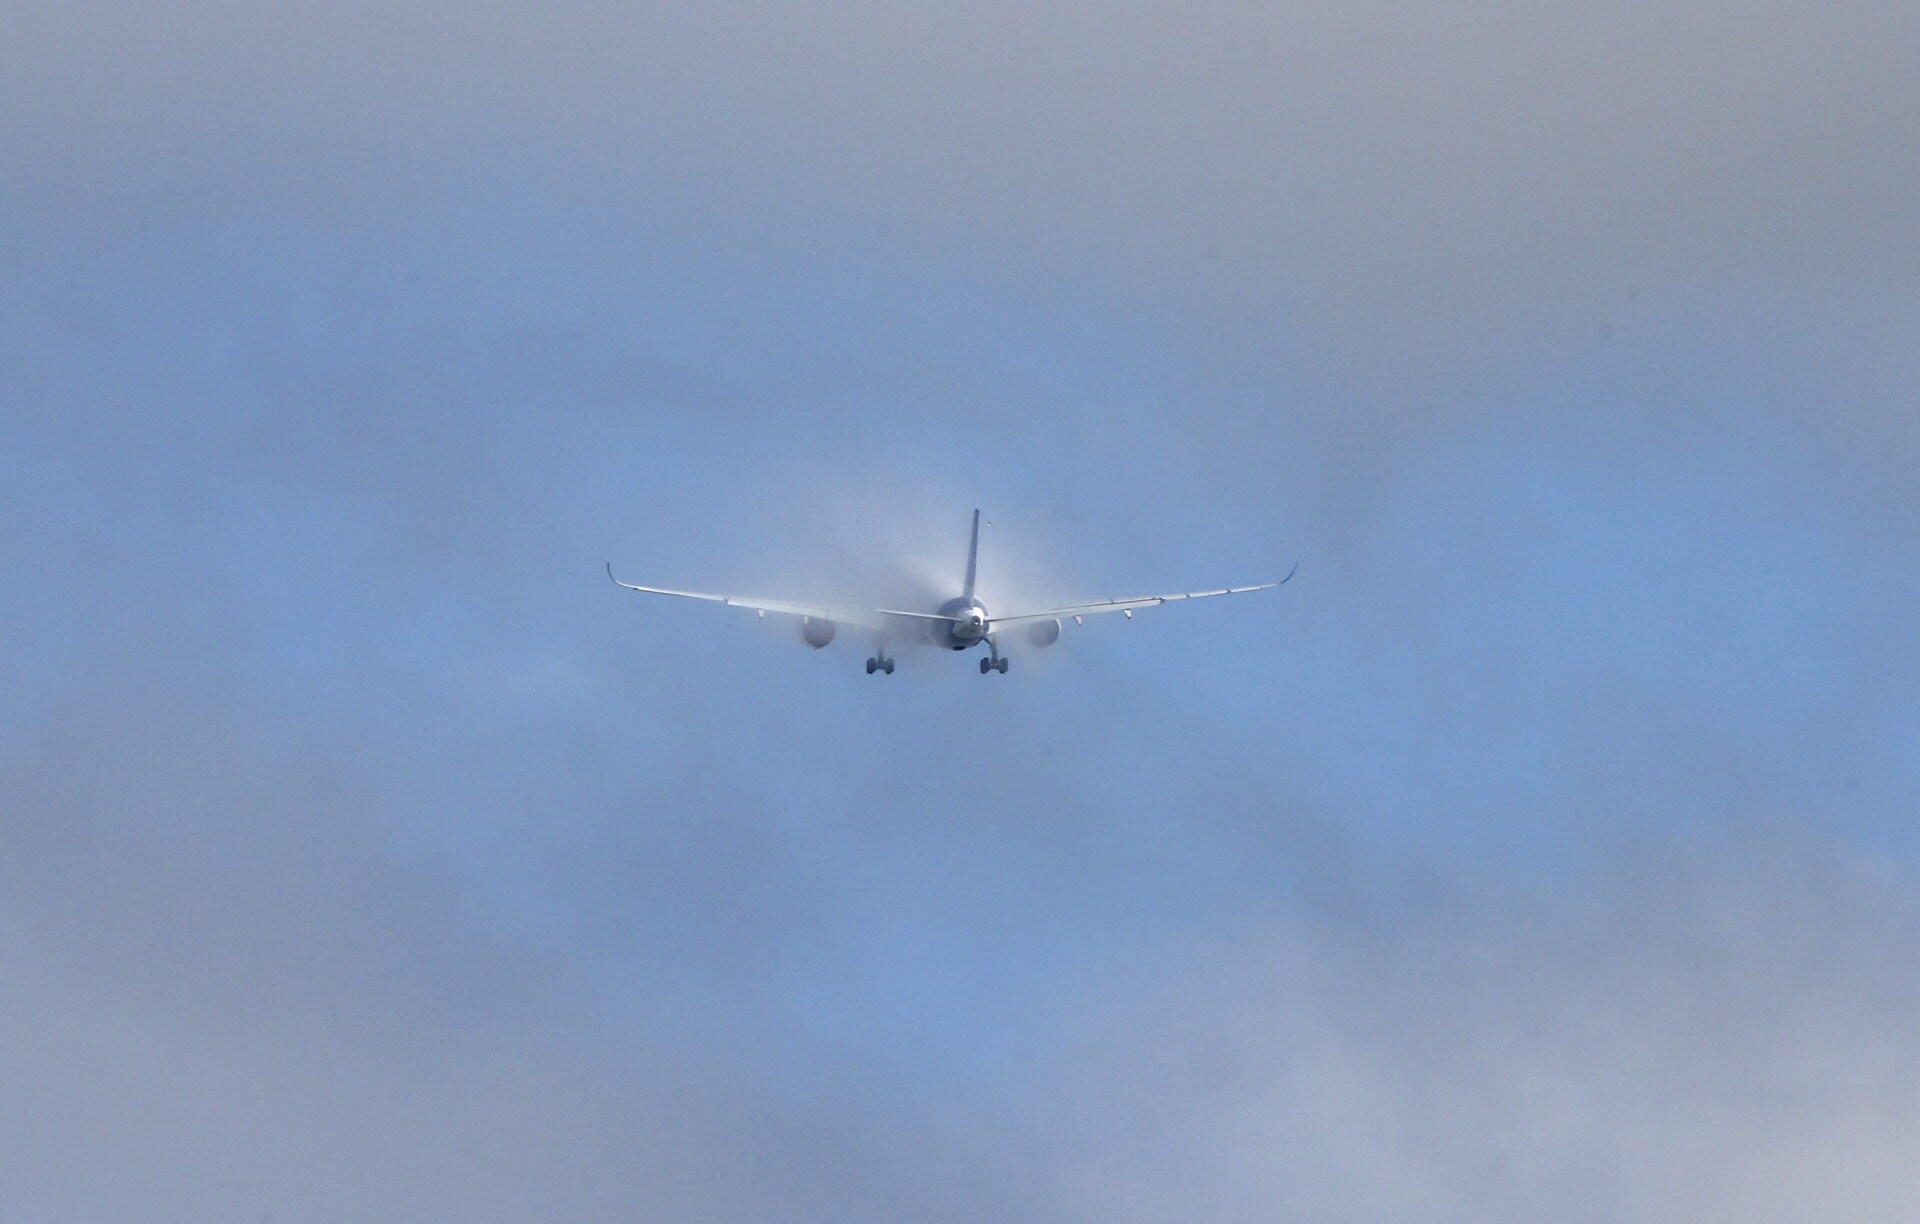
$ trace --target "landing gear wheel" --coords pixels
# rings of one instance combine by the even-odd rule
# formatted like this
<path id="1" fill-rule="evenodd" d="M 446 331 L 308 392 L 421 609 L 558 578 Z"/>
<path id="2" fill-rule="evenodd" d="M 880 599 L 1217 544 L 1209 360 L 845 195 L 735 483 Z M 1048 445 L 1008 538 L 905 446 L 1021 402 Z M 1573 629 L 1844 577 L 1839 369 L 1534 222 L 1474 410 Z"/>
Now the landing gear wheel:
<path id="1" fill-rule="evenodd" d="M 894 674 L 895 664 L 895 660 L 888 658 L 882 665 L 884 672 L 889 675 Z"/>
<path id="2" fill-rule="evenodd" d="M 979 665 L 979 670 L 982 675 L 986 675 L 993 669 L 994 665 L 993 660 L 986 658 L 981 658 Z"/>
<path id="3" fill-rule="evenodd" d="M 1003 675 L 1007 673 L 1009 662 L 1004 656 L 998 660 L 997 667 L 998 672 Z"/>
<path id="4" fill-rule="evenodd" d="M 870 675 L 874 674 L 878 666 L 878 661 L 870 657 L 866 662 L 866 673 Z"/>

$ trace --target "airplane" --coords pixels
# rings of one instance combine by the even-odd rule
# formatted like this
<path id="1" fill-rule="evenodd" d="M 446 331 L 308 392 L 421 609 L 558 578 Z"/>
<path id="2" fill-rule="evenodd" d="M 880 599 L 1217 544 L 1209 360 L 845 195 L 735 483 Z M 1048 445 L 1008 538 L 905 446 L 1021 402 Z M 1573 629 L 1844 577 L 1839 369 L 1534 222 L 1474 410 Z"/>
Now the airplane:
<path id="1" fill-rule="evenodd" d="M 618 580 L 609 561 L 607 574 L 616 585 L 632 591 L 719 603 L 754 610 L 763 618 L 767 612 L 801 617 L 800 634 L 808 645 L 819 650 L 832 642 L 839 626 L 848 625 L 875 633 L 875 654 L 866 660 L 866 674 L 893 674 L 896 661 L 885 650 L 893 635 L 956 651 L 965 651 L 984 643 L 989 656 L 980 660 L 980 674 L 1007 673 L 1008 663 L 997 642 L 1002 629 L 1023 625 L 1028 642 L 1042 649 L 1059 640 L 1062 617 L 1083 625 L 1086 615 L 1120 611 L 1130 620 L 1136 609 L 1179 601 L 1273 589 L 1292 579 L 1297 565 L 1278 581 L 1250 586 L 1099 601 L 1001 616 L 992 615 L 975 593 L 981 512 L 975 508 L 962 592 L 932 612 L 886 609 L 866 611 L 637 585 Z"/>

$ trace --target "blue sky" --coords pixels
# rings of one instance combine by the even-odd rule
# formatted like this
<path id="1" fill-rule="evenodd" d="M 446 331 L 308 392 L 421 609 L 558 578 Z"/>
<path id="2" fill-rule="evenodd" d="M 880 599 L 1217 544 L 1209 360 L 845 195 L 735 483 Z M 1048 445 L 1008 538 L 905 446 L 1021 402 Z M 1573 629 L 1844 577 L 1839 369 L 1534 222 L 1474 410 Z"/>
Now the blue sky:
<path id="1" fill-rule="evenodd" d="M 30 7 L 0 57 L 0 144 L 17 173 L 0 206 L 0 634 L 9 644 L 0 775 L 1 1194 L 35 1219 L 1688 1219 L 1911 1218 L 1920 1145 L 1913 808 L 1920 781 L 1913 225 L 1914 21 L 1870 6 L 1621 4 L 1595 8 L 1002 9 L 353 7 L 314 13 Z M 917 597 L 961 568 L 970 509 L 986 509 L 981 589 L 1004 603 L 1299 577 L 1282 591 L 1093 621 L 987 679 L 971 659 L 902 649 L 899 675 L 867 678 L 859 634 L 809 652 L 789 622 L 617 592 L 600 567 L 649 582 L 795 598 Z"/>

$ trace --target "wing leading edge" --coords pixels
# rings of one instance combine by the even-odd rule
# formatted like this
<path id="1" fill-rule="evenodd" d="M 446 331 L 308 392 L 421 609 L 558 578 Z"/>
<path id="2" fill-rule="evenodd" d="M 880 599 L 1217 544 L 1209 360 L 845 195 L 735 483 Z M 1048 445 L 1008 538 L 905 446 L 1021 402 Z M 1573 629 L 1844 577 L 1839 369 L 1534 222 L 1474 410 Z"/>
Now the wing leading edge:
<path id="1" fill-rule="evenodd" d="M 608 577 L 617 585 L 632 591 L 684 598 L 767 612 L 833 621 L 837 624 L 877 629 L 885 627 L 880 614 L 792 602 L 689 591 L 632 584 L 621 581 L 613 574 L 610 561 L 607 566 Z"/>
<path id="2" fill-rule="evenodd" d="M 863 611 L 799 603 L 647 586 L 623 582 L 614 575 L 610 561 L 607 566 L 608 577 L 618 586 L 632 591 L 677 597 L 778 614 L 828 620 L 838 624 L 880 630 L 888 628 L 888 619 L 951 621 L 958 618 L 939 613 L 926 613 L 887 609 Z M 1240 587 L 1105 600 L 990 618 L 993 625 L 1067 617 L 1078 620 L 1084 616 L 1117 611 L 1131 616 L 1132 610 L 1187 600 L 1246 593 L 1278 587 L 1291 580 L 1297 570 L 1297 564 L 1284 578 L 1274 582 Z"/>
<path id="3" fill-rule="evenodd" d="M 1087 615 L 1109 612 L 1124 612 L 1130 616 L 1134 609 L 1157 606 L 1178 601 L 1244 593 L 1274 588 L 1289 582 L 1297 570 L 1297 565 L 1278 581 L 1257 585 L 1099 601 L 1007 616 L 992 616 L 994 625 L 1064 617 L 1080 618 Z"/>

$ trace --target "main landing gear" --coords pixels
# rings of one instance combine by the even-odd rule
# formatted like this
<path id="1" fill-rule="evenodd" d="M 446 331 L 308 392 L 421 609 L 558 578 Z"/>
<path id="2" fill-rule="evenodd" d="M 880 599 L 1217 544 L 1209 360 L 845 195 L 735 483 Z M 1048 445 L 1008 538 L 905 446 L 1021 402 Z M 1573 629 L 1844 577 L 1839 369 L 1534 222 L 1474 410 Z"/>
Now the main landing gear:
<path id="1" fill-rule="evenodd" d="M 876 638 L 876 655 L 866 660 L 866 671 L 869 676 L 878 670 L 890 675 L 894 673 L 895 660 L 887 656 L 885 650 L 887 638 L 883 635 Z"/>
<path id="2" fill-rule="evenodd" d="M 985 638 L 990 653 L 989 657 L 980 660 L 980 672 L 984 675 L 996 671 L 1004 675 L 1008 669 L 1008 660 L 998 653 L 997 646 L 992 637 Z"/>

